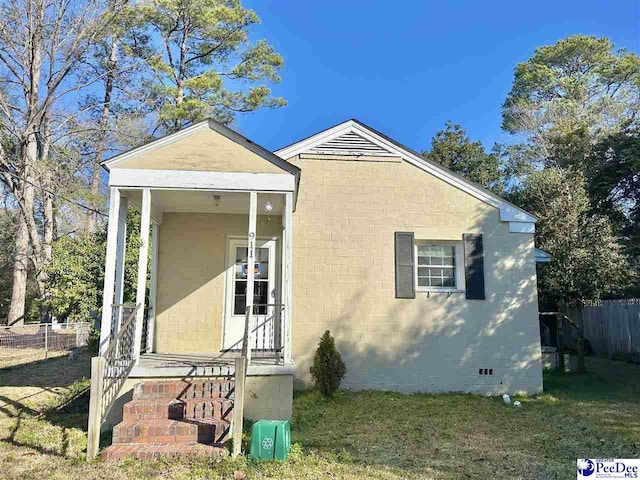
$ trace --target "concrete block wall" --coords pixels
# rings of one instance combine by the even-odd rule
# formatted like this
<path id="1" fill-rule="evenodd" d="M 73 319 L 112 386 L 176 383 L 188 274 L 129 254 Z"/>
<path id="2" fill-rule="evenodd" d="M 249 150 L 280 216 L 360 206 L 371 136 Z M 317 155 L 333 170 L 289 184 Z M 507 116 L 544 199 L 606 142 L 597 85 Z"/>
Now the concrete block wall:
<path id="1" fill-rule="evenodd" d="M 298 386 L 307 385 L 310 380 L 309 369 L 318 340 L 327 328 L 334 336 L 349 369 L 343 386 L 364 389 L 386 389 L 402 391 L 461 391 L 493 394 L 518 391 L 533 393 L 541 391 L 542 384 L 533 235 L 509 233 L 507 223 L 500 221 L 497 209 L 401 160 L 394 159 L 384 162 L 330 157 L 305 159 L 295 157 L 289 160 L 301 168 L 302 172 L 293 229 L 293 357 L 297 365 Z M 461 241 L 463 233 L 483 233 L 486 300 L 466 300 L 464 293 L 418 293 L 415 299 L 395 299 L 394 236 L 395 231 L 413 231 L 416 239 Z M 493 369 L 493 376 L 479 375 L 479 369 Z"/>
<path id="2" fill-rule="evenodd" d="M 155 334 L 155 351 L 160 353 L 191 352 L 209 353 L 219 351 L 222 345 L 225 285 L 226 245 L 228 236 L 246 237 L 248 229 L 248 215 L 193 213 L 165 213 L 164 220 L 159 229 L 158 283 L 157 294 L 157 312 Z M 280 215 L 272 215 L 268 218 L 260 215 L 257 222 L 257 236 L 280 237 L 282 230 Z"/>

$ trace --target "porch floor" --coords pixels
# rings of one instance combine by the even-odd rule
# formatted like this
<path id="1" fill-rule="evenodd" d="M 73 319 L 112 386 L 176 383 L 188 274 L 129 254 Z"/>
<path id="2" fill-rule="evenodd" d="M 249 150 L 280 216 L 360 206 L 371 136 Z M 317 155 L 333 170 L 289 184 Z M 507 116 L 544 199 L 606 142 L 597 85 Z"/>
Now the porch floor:
<path id="1" fill-rule="evenodd" d="M 239 352 L 221 352 L 199 353 L 145 353 L 140 356 L 139 364 L 134 367 L 130 375 L 132 377 L 183 377 L 216 376 L 230 376 L 234 374 L 235 364 L 235 358 L 239 356 Z M 279 375 L 295 373 L 295 363 L 285 363 L 283 357 L 272 352 L 258 352 L 253 352 L 247 375 Z"/>

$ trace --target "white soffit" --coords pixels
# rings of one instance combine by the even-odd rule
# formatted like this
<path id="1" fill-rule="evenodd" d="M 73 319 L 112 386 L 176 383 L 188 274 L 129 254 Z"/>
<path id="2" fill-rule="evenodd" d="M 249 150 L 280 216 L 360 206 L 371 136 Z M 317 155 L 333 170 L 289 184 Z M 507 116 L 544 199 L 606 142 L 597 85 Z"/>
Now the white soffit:
<path id="1" fill-rule="evenodd" d="M 499 209 L 501 221 L 509 222 L 509 230 L 513 233 L 534 233 L 537 218 L 489 191 L 462 177 L 426 159 L 421 155 L 401 145 L 387 137 L 355 120 L 349 120 L 331 128 L 274 152 L 278 156 L 286 160 L 300 154 L 315 154 L 322 153 L 334 155 L 354 155 L 354 151 L 360 155 L 401 157 L 406 161 L 484 202 Z M 362 150 L 366 144 L 367 152 L 357 150 L 356 145 Z"/>

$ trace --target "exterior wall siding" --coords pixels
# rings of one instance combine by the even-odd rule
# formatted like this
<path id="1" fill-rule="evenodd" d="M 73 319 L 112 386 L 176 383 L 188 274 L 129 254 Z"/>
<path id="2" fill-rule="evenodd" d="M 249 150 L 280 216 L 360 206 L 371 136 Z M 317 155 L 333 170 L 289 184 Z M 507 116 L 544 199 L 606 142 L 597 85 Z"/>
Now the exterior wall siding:
<path id="1" fill-rule="evenodd" d="M 542 383 L 533 234 L 509 234 L 508 223 L 500 222 L 498 210 L 403 161 L 322 160 L 294 158 L 288 160 L 303 169 L 293 227 L 293 358 L 297 365 L 298 387 L 310 382 L 309 369 L 318 340 L 325 330 L 330 330 L 347 365 L 344 387 L 406 391 L 461 391 L 493 394 L 519 391 L 533 393 L 541 391 Z M 413 231 L 416 239 L 461 241 L 464 233 L 483 233 L 486 300 L 466 300 L 464 293 L 417 293 L 416 299 L 395 299 L 394 286 L 394 235 L 395 231 Z M 493 368 L 494 376 L 479 376 L 479 368 Z"/>
<path id="2" fill-rule="evenodd" d="M 133 169 L 178 170 L 195 171 L 258 173 L 286 173 L 281 169 L 244 147 L 216 132 L 207 128 L 175 141 L 158 149 L 139 155 L 126 161 L 114 168 Z"/>
<path id="3" fill-rule="evenodd" d="M 226 242 L 228 236 L 247 237 L 249 215 L 184 213 L 165 213 L 163 222 L 159 228 L 158 279 L 157 292 L 157 312 L 154 344 L 156 353 L 184 352 L 217 352 L 221 348 L 224 308 Z M 279 237 L 282 231 L 280 215 L 258 216 L 257 227 L 257 237 Z"/>

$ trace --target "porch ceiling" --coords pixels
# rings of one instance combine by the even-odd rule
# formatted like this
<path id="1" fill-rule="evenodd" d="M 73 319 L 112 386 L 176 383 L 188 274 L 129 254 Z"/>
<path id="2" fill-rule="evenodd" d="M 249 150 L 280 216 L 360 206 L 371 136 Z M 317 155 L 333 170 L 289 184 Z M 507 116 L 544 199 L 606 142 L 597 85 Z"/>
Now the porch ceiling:
<path id="1" fill-rule="evenodd" d="M 160 219 L 164 212 L 204 213 L 249 214 L 249 194 L 245 192 L 188 191 L 184 190 L 151 190 L 151 197 L 152 215 Z M 270 203 L 272 207 L 271 215 L 282 215 L 284 208 L 284 195 L 277 193 L 258 193 L 258 215 L 266 215 L 265 204 Z M 122 192 L 136 207 L 141 204 L 142 190 L 123 190 Z M 219 195 L 219 199 L 214 198 Z"/>

